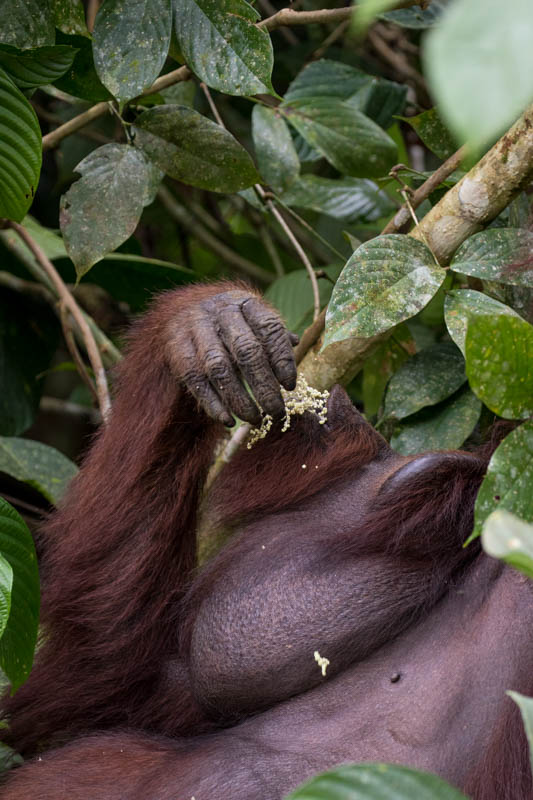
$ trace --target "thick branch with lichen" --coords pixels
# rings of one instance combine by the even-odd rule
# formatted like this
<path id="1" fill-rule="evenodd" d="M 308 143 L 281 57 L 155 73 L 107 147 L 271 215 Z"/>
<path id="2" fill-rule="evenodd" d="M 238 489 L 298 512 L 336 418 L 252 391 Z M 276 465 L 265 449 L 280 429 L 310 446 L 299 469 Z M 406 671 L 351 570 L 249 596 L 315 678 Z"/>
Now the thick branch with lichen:
<path id="1" fill-rule="evenodd" d="M 409 235 L 422 241 L 427 241 L 441 264 L 445 265 L 463 241 L 492 221 L 509 203 L 533 177 L 533 106 L 530 106 L 510 129 L 464 177 L 461 181 L 449 190 Z M 309 383 L 319 389 L 330 388 L 333 383 L 346 383 L 354 377 L 380 341 L 386 337 L 387 333 L 371 338 L 354 338 L 332 344 L 320 353 L 321 339 L 309 349 L 302 362 L 299 370 Z"/>

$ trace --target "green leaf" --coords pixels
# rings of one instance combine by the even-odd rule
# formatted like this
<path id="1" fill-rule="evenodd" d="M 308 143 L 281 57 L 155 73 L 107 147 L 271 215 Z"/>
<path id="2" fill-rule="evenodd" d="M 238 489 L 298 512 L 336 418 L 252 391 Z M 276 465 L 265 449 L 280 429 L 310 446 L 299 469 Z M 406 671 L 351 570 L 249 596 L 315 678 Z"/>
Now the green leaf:
<path id="1" fill-rule="evenodd" d="M 460 448 L 464 442 L 473 431 L 479 419 L 482 405 L 467 386 L 462 386 L 453 396 L 439 404 L 420 411 L 400 426 L 391 439 L 391 447 L 402 455 L 412 455 L 426 451 L 439 450 L 451 450 Z"/>
<path id="2" fill-rule="evenodd" d="M 0 295 L 0 434 L 15 435 L 23 432 L 32 424 L 37 411 L 42 389 L 42 381 L 37 377 L 48 368 L 58 343 L 59 327 L 56 316 L 48 306 L 21 294 L 3 290 Z"/>
<path id="3" fill-rule="evenodd" d="M 0 67 L 0 216 L 20 222 L 32 203 L 39 179 L 42 157 L 40 128 L 35 112 L 25 97 Z"/>
<path id="4" fill-rule="evenodd" d="M 396 5 L 396 0 L 359 0 L 357 7 L 357 13 L 354 17 L 353 21 L 353 25 L 356 30 L 360 32 L 364 31 L 374 20 L 379 15 Z"/>
<path id="5" fill-rule="evenodd" d="M 432 406 L 451 396 L 466 382 L 464 358 L 458 348 L 452 342 L 441 342 L 432 345 L 411 357 L 392 377 L 388 387 L 385 399 L 385 416 L 401 419 L 414 413 L 427 406 Z"/>
<path id="6" fill-rule="evenodd" d="M 289 329 L 294 332 L 300 334 L 309 312 L 313 310 L 313 294 L 307 270 L 295 270 L 275 280 L 268 288 L 265 293 L 265 297 L 277 308 Z M 323 278 L 318 280 L 321 307 L 328 302 L 333 287 L 331 281 Z M 330 279 L 335 280 L 338 276 L 341 266 L 331 266 L 324 269 Z"/>
<path id="7" fill-rule="evenodd" d="M 424 60 L 430 84 L 445 118 L 460 140 L 468 140 L 478 147 L 483 147 L 500 134 L 518 117 L 533 98 L 533 49 L 531 45 L 531 32 L 533 28 L 533 4 L 528 0 L 508 0 L 503 10 L 500 0 L 469 0 L 469 2 L 451 3 L 443 14 L 439 24 L 425 38 Z"/>
<path id="8" fill-rule="evenodd" d="M 77 51 L 70 47 L 61 45 L 50 47 L 43 47 L 24 51 L 5 45 L 0 45 L 0 66 L 6 71 L 17 86 L 22 89 L 27 89 L 53 83 L 67 71 L 71 66 Z"/>
<path id="9" fill-rule="evenodd" d="M 449 334 L 465 356 L 465 345 L 466 333 L 469 320 L 476 315 L 490 315 L 494 316 L 504 314 L 519 318 L 518 314 L 510 307 L 487 295 L 477 291 L 468 289 L 449 291 L 445 299 L 444 308 L 445 320 Z"/>
<path id="10" fill-rule="evenodd" d="M 347 178 L 333 179 L 320 177 L 315 175 L 303 175 L 296 181 L 282 195 L 283 202 L 290 206 L 310 209 L 350 223 L 361 223 L 372 222 L 393 212 L 396 207 L 388 195 L 369 179 Z"/>
<path id="11" fill-rule="evenodd" d="M 520 419 L 533 415 L 533 326 L 519 317 L 505 314 L 500 316 L 486 315 L 470 317 L 465 341 L 466 369 L 470 385 L 475 394 L 493 411 L 500 416 L 511 419 Z"/>
<path id="12" fill-rule="evenodd" d="M 43 250 L 50 260 L 60 257 L 66 257 L 66 250 L 63 240 L 56 232 L 41 225 L 36 219 L 29 215 L 27 215 L 22 222 L 23 227 L 30 233 L 32 237 Z"/>
<path id="13" fill-rule="evenodd" d="M 150 109 L 142 113 L 136 120 L 136 143 L 160 169 L 164 170 L 169 176 L 196 187 L 219 192 L 235 192 L 259 182 L 260 178 L 247 151 L 239 144 L 229 132 L 192 109 L 177 105 L 166 105 Z"/>
<path id="14" fill-rule="evenodd" d="M 51 0 L 53 13 L 56 27 L 65 34 L 74 35 L 76 34 L 88 37 L 89 33 L 86 26 L 84 9 L 82 0 Z"/>
<path id="15" fill-rule="evenodd" d="M 504 509 L 527 521 L 533 521 L 533 494 L 530 489 L 533 484 L 533 421 L 526 421 L 507 436 L 500 444 L 492 455 L 486 474 L 478 494 L 475 507 L 475 521 L 474 530 L 469 540 L 470 541 L 481 533 L 482 526 L 491 512 L 497 509 Z"/>
<path id="16" fill-rule="evenodd" d="M 452 268 L 458 272 L 487 280 L 522 286 L 533 287 L 533 233 L 522 229 L 514 228 L 496 228 L 483 231 L 468 238 L 457 251 L 451 263 Z"/>
<path id="17" fill-rule="evenodd" d="M 11 608 L 11 597 L 13 578 L 13 571 L 9 562 L 0 554 L 0 638 L 1 638 L 7 625 Z"/>
<path id="18" fill-rule="evenodd" d="M 386 386 L 391 377 L 402 364 L 406 361 L 408 357 L 416 352 L 416 345 L 406 324 L 400 324 L 392 333 L 390 337 L 380 344 L 365 361 L 363 369 L 362 388 L 362 397 L 365 415 L 368 418 L 378 413 Z"/>
<path id="19" fill-rule="evenodd" d="M 261 93 L 274 94 L 271 82 L 273 63 L 273 51 L 269 34 L 255 25 L 260 16 L 245 0 L 173 0 L 174 16 L 174 28 L 179 45 L 188 66 L 196 75 L 210 87 L 231 95 L 251 95 Z"/>
<path id="20" fill-rule="evenodd" d="M 442 13 L 447 4 L 447 0 L 432 0 L 430 5 L 424 11 L 420 7 L 416 7 L 394 10 L 385 12 L 379 15 L 379 19 L 396 24 L 402 27 L 418 30 L 422 30 L 432 27 L 439 21 Z"/>
<path id="21" fill-rule="evenodd" d="M 259 171 L 265 182 L 278 191 L 288 188 L 298 177 L 300 170 L 300 164 L 289 129 L 285 121 L 277 110 L 256 105 L 252 113 L 252 134 Z"/>
<path id="22" fill-rule="evenodd" d="M 424 244 L 409 237 L 391 233 L 366 242 L 357 249 L 346 264 L 334 289 L 327 313 L 324 346 L 352 337 L 369 337 L 385 331 L 413 316 L 424 307 L 435 294 L 446 277 L 446 272 L 434 263 L 433 256 Z"/>
<path id="23" fill-rule="evenodd" d="M 13 572 L 13 581 L 11 595 L 11 609 L 5 630 L 0 641 L 0 665 L 11 682 L 13 692 L 27 679 L 31 669 L 37 636 L 40 600 L 39 591 L 39 578 L 35 548 L 29 529 L 18 513 L 4 500 L 0 497 L 0 552 L 5 560 L 10 564 Z"/>
<path id="24" fill-rule="evenodd" d="M 446 160 L 457 150 L 457 146 L 450 133 L 441 119 L 436 108 L 432 108 L 418 115 L 409 117 L 401 117 L 401 119 L 410 125 L 416 132 L 425 145 L 436 155 L 442 160 Z"/>
<path id="25" fill-rule="evenodd" d="M 485 521 L 481 535 L 483 548 L 488 555 L 502 560 L 519 570 L 533 580 L 533 525 L 525 522 L 509 512 L 502 509 L 491 513 Z"/>
<path id="26" fill-rule="evenodd" d="M 509 691 L 506 693 L 516 702 L 520 709 L 524 726 L 526 733 L 529 745 L 531 769 L 533 773 L 533 699 L 525 696 L 517 692 Z"/>
<path id="27" fill-rule="evenodd" d="M 55 43 L 54 18 L 48 0 L 0 0 L 0 15 L 2 22 L 0 28 L 0 42 L 22 49 L 51 45 Z"/>
<path id="28" fill-rule="evenodd" d="M 94 150 L 77 165 L 76 170 L 82 176 L 61 199 L 60 224 L 68 254 L 74 263 L 79 278 L 94 264 L 125 241 L 135 230 L 144 206 L 151 202 L 154 174 L 154 167 L 140 150 L 124 144 L 108 143 Z"/>
<path id="29" fill-rule="evenodd" d="M 355 177 L 368 177 L 381 176 L 387 173 L 395 162 L 397 151 L 395 143 L 379 126 L 355 108 L 337 99 L 318 97 L 292 101 L 289 106 L 285 103 L 279 107 L 293 127 L 298 131 L 308 144 L 319 152 L 340 172 Z"/>
<path id="30" fill-rule="evenodd" d="M 465 796 L 437 776 L 410 768 L 396 765 L 376 763 L 370 764 L 344 765 L 319 775 L 286 797 L 286 800 L 468 800 Z"/>
<path id="31" fill-rule="evenodd" d="M 291 83 L 285 95 L 284 104 L 289 105 L 298 100 L 321 97 L 326 99 L 337 98 L 344 101 L 376 122 L 383 128 L 391 127 L 393 115 L 400 114 L 405 105 L 406 87 L 388 80 L 378 78 L 349 65 L 336 61 L 322 59 L 305 66 Z"/>
<path id="32" fill-rule="evenodd" d="M 78 471 L 74 463 L 56 449 L 37 441 L 13 437 L 0 437 L 0 471 L 4 472 L 12 477 L 33 487 L 38 491 L 51 503 L 56 505 L 63 495 L 69 483 Z"/>
<path id="33" fill-rule="evenodd" d="M 172 19 L 171 0 L 105 0 L 96 17 L 93 35 L 93 53 L 95 66 L 101 81 L 119 101 L 121 105 L 128 100 L 138 95 L 152 84 L 159 74 L 164 63 L 169 49 Z"/>
<path id="34" fill-rule="evenodd" d="M 0 742 L 0 777 L 15 766 L 18 766 L 24 764 L 24 759 L 15 750 L 4 743 Z"/>
<path id="35" fill-rule="evenodd" d="M 71 68 L 54 84 L 60 89 L 76 97 L 92 102 L 97 102 L 112 99 L 112 95 L 101 82 L 96 72 L 94 64 L 91 40 L 81 35 L 67 35 L 57 30 L 57 42 L 78 49 Z"/>

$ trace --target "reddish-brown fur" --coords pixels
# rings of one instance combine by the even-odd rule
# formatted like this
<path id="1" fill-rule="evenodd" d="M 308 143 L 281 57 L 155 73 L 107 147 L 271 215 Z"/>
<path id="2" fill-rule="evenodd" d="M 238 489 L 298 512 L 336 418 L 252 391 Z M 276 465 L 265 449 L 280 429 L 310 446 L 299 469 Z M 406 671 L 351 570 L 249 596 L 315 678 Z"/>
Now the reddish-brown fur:
<path id="1" fill-rule="evenodd" d="M 242 450 L 218 479 L 211 494 L 208 516 L 223 527 L 241 530 L 212 562 L 195 575 L 195 539 L 200 495 L 221 426 L 206 416 L 179 383 L 179 359 L 169 351 L 168 333 L 172 322 L 204 299 L 235 287 L 220 285 L 192 287 L 162 296 L 132 331 L 126 358 L 118 371 L 112 421 L 99 437 L 57 514 L 46 525 L 43 622 L 47 635 L 28 683 L 3 705 L 12 723 L 6 739 L 27 755 L 51 743 L 110 728 L 119 732 L 81 738 L 16 772 L 5 790 L 5 800 L 51 800 L 56 797 L 142 800 L 188 798 L 219 800 L 231 794 L 237 800 L 276 800 L 297 781 L 336 762 L 312 749 L 295 756 L 291 743 L 291 718 L 297 713 L 321 715 L 321 693 L 330 686 L 344 697 L 343 682 L 355 663 L 377 658 L 385 645 L 404 631 L 414 635 L 447 596 L 475 582 L 472 576 L 489 562 L 476 545 L 465 550 L 461 546 L 471 527 L 473 504 L 491 449 L 475 457 L 462 453 L 432 456 L 425 469 L 403 474 L 397 470 L 406 463 L 337 395 L 324 428 L 309 414 L 295 421 L 287 434 L 276 428 L 250 451 Z M 354 618 L 351 644 L 332 642 L 331 682 L 323 683 L 317 670 L 287 668 L 276 638 L 264 645 L 273 665 L 259 652 L 256 667 L 272 674 L 271 701 L 246 681 L 242 657 L 232 664 L 231 646 L 238 646 L 240 629 L 230 630 L 225 679 L 243 685 L 244 696 L 223 690 L 215 714 L 204 691 L 217 681 L 219 665 L 202 677 L 189 673 L 191 644 L 206 598 L 214 597 L 216 611 L 208 619 L 224 619 L 216 604 L 231 583 L 246 585 L 247 565 L 273 574 L 286 563 L 302 558 L 302 574 L 314 569 L 338 575 L 339 615 L 344 618 L 343 591 L 375 574 L 380 589 L 370 593 Z M 533 800 L 526 745 L 518 716 L 508 700 L 487 740 L 482 761 L 470 766 L 461 782 L 476 800 Z M 296 654 L 305 652 L 317 620 L 312 616 L 286 635 Z M 255 620 L 254 594 L 237 588 L 231 603 Z M 262 723 L 279 731 L 279 750 L 271 752 L 260 736 Z M 356 673 L 354 688 L 349 690 L 356 712 L 365 695 Z M 501 572 L 479 580 L 487 598 Z M 519 678 L 510 688 L 533 692 L 533 680 Z M 268 561 L 259 561 L 262 542 L 272 545 Z M 193 736 L 186 739 L 151 738 L 146 733 Z M 348 515 L 341 525 L 328 523 L 346 507 Z M 249 710 L 271 709 L 247 721 Z M 313 525 L 323 505 L 325 521 Z M 240 723 L 217 733 L 218 726 Z"/>

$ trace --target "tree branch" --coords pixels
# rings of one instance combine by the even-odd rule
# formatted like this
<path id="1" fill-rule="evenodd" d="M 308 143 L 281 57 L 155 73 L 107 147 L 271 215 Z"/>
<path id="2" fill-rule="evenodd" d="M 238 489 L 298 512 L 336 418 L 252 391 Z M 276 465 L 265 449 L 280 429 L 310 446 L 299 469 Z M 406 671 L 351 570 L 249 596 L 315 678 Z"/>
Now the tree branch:
<path id="1" fill-rule="evenodd" d="M 462 146 L 451 156 L 420 186 L 412 194 L 410 200 L 411 207 L 415 209 L 444 181 L 448 178 L 459 165 L 465 156 L 467 151 L 466 147 Z M 382 231 L 382 235 L 392 233 L 402 233 L 409 229 L 411 221 L 411 214 L 407 203 L 404 203 Z"/>
<path id="2" fill-rule="evenodd" d="M 263 20 L 256 25 L 259 27 L 271 31 L 284 26 L 305 25 L 319 23 L 338 23 L 351 18 L 352 14 L 357 11 L 357 6 L 334 9 L 321 9 L 313 11 L 296 11 L 290 8 L 284 8 L 268 18 Z M 411 7 L 417 5 L 425 8 L 428 4 L 427 0 L 400 0 L 394 6 L 395 9 Z"/>
<path id="3" fill-rule="evenodd" d="M 90 328 L 80 308 L 57 272 L 55 268 L 42 249 L 23 226 L 13 221 L 8 221 L 7 225 L 14 230 L 32 253 L 54 287 L 61 301 L 70 312 L 75 320 L 83 338 L 95 377 L 100 409 L 103 419 L 107 419 L 111 406 L 105 371 L 102 363 L 101 356 Z"/>

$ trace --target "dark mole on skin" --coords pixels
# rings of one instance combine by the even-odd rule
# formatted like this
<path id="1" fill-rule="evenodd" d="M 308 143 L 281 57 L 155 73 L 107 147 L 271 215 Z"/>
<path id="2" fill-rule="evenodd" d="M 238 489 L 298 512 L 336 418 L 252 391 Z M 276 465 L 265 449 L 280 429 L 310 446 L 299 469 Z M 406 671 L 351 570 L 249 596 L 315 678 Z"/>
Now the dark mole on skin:
<path id="1" fill-rule="evenodd" d="M 401 677 L 401 673 L 400 672 L 396 672 L 390 677 L 390 682 L 392 683 L 398 683 Z"/>

